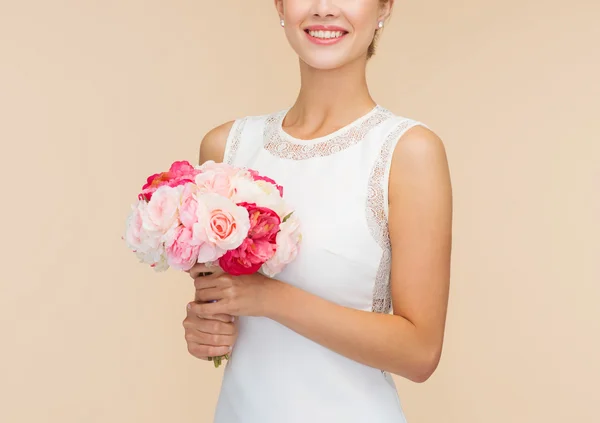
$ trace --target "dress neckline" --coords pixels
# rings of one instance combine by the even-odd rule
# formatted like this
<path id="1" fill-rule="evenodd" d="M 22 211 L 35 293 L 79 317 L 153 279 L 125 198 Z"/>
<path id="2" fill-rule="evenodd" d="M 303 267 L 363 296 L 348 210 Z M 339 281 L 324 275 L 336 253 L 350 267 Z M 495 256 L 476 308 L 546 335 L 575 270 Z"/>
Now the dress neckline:
<path id="1" fill-rule="evenodd" d="M 283 122 L 291 107 L 287 108 L 280 112 L 275 124 L 278 135 L 284 140 L 294 144 L 309 145 L 313 145 L 327 142 L 327 141 L 344 133 L 358 126 L 377 112 L 385 110 L 377 103 L 371 110 L 344 126 L 328 134 L 318 137 L 310 139 L 303 139 L 297 138 L 286 132 L 283 128 Z"/>

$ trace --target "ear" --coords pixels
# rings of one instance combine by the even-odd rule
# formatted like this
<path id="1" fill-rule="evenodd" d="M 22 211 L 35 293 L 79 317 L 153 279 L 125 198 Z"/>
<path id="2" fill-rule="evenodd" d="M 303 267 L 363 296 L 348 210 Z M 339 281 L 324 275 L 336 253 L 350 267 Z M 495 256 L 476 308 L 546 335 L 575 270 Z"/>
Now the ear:
<path id="1" fill-rule="evenodd" d="M 389 17 L 391 14 L 394 4 L 394 0 L 388 0 L 387 2 L 381 5 L 380 10 L 379 18 L 378 19 L 382 21 L 386 21 Z"/>
<path id="2" fill-rule="evenodd" d="M 274 2 L 278 15 L 280 19 L 283 19 L 284 15 L 283 2 L 283 0 L 274 0 Z"/>

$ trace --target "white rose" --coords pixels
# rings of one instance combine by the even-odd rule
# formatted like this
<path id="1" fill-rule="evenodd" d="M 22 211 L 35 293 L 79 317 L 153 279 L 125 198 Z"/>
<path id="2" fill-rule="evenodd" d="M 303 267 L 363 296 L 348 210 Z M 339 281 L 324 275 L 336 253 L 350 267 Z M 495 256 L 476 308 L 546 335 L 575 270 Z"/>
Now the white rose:
<path id="1" fill-rule="evenodd" d="M 179 224 L 178 217 L 178 210 L 181 203 L 182 195 L 184 187 L 180 186 L 175 187 L 161 186 L 154 192 L 150 201 L 147 205 L 143 218 L 143 226 L 146 231 L 153 231 L 165 234 L 171 229 Z"/>
<path id="2" fill-rule="evenodd" d="M 232 182 L 234 193 L 231 199 L 237 203 L 243 202 L 254 203 L 260 207 L 265 207 L 270 209 L 277 213 L 282 219 L 285 215 L 286 209 L 286 205 L 281 196 L 276 186 L 268 182 L 260 180 L 256 181 L 243 177 L 241 178 L 235 178 Z"/>

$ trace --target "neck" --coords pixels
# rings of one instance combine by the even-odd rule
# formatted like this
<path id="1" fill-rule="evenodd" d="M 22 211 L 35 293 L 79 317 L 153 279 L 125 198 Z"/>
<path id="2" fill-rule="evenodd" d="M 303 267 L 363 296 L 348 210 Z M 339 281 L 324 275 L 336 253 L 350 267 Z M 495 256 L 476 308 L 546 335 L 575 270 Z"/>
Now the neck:
<path id="1" fill-rule="evenodd" d="M 348 64 L 341 68 L 329 70 L 322 70 L 311 67 L 304 62 L 300 60 L 301 86 L 297 99 L 288 115 L 293 117 L 292 121 L 318 124 L 327 121 L 344 121 L 351 120 L 367 112 L 376 105 L 369 92 L 366 79 L 366 58 L 360 58 Z"/>

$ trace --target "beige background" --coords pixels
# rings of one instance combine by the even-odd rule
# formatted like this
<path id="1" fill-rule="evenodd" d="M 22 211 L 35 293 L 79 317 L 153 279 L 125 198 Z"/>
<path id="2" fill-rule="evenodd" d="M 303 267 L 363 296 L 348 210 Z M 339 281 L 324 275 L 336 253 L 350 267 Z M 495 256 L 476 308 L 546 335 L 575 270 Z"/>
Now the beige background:
<path id="1" fill-rule="evenodd" d="M 298 89 L 297 60 L 280 29 L 272 1 L 0 0 L 0 116 L 1 162 L 5 186 L 2 203 L 2 269 L 0 299 L 0 422 L 105 423 L 211 422 L 222 370 L 188 356 L 183 336 L 184 307 L 192 294 L 191 280 L 175 272 L 157 275 L 137 263 L 120 239 L 126 214 L 145 176 L 178 159 L 196 160 L 199 141 L 207 129 L 230 118 L 270 112 L 291 104 Z M 600 335 L 600 191 L 600 92 L 599 5 L 592 1 L 512 0 L 429 1 L 399 1 L 368 73 L 375 100 L 397 113 L 427 122 L 446 142 L 453 176 L 455 211 L 452 287 L 444 355 L 437 372 L 426 384 L 415 384 L 396 378 L 410 423 L 598 422 Z"/>

